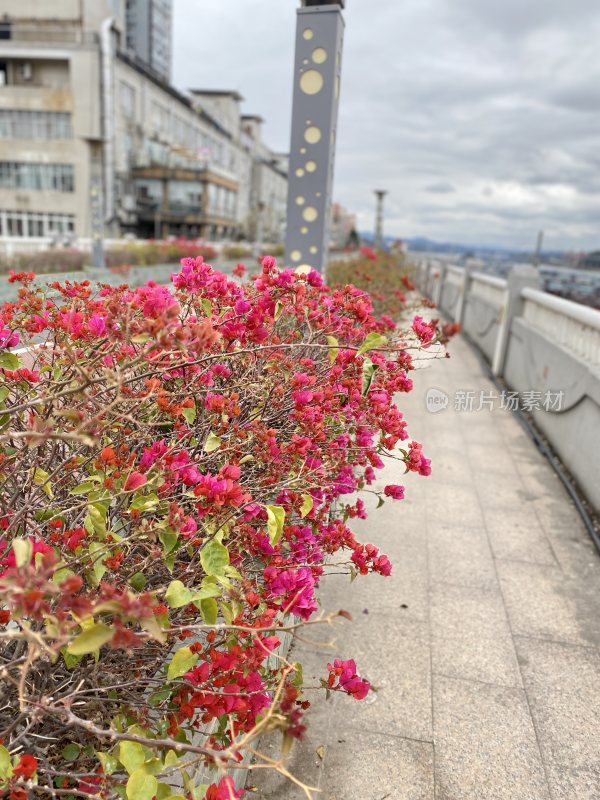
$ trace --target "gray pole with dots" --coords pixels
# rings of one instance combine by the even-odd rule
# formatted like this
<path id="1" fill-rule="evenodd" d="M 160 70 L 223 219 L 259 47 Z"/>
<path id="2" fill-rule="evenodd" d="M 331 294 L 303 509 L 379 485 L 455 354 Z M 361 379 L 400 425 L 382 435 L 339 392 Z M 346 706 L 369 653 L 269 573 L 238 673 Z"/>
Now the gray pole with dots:
<path id="1" fill-rule="evenodd" d="M 322 272 L 327 264 L 337 122 L 339 101 L 344 22 L 341 11 L 346 0 L 302 0 L 302 7 L 297 10 L 297 24 L 292 122 L 287 209 L 286 264 L 293 267 L 311 266 Z"/>

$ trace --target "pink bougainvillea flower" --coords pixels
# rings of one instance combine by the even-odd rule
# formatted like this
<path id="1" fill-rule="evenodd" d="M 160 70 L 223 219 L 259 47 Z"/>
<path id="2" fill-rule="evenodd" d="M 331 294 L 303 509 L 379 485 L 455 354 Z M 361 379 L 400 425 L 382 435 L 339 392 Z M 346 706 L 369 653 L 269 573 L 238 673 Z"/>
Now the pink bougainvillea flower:
<path id="1" fill-rule="evenodd" d="M 132 472 L 128 477 L 124 485 L 124 491 L 128 492 L 137 490 L 143 486 L 148 482 L 148 478 L 145 474 L 138 472 Z"/>
<path id="2" fill-rule="evenodd" d="M 400 500 L 404 499 L 405 487 L 400 485 L 387 485 L 384 489 L 385 496 L 389 497 L 396 500 Z"/>

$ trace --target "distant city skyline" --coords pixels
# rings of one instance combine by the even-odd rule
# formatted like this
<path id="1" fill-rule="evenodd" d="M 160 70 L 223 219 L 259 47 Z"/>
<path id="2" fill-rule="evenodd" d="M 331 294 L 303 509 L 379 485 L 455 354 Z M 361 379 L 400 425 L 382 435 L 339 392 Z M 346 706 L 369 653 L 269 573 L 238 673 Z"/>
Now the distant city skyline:
<path id="1" fill-rule="evenodd" d="M 520 0 L 432 0 L 425 4 L 418 0 L 379 0 L 374 14 L 372 0 L 349 0 L 345 11 L 346 31 L 334 197 L 356 212 L 360 229 L 374 228 L 374 187 L 387 188 L 385 234 L 453 241 L 473 241 L 523 250 L 533 250 L 538 229 L 545 229 L 547 249 L 600 249 L 600 151 L 596 110 L 600 97 L 600 61 L 595 57 L 600 30 L 600 7 L 595 0 L 532 0 L 525 4 Z M 265 138 L 276 151 L 289 148 L 293 46 L 296 0 L 174 0 L 174 81 L 181 89 L 200 84 L 235 89 L 246 98 L 245 110 L 266 117 Z"/>

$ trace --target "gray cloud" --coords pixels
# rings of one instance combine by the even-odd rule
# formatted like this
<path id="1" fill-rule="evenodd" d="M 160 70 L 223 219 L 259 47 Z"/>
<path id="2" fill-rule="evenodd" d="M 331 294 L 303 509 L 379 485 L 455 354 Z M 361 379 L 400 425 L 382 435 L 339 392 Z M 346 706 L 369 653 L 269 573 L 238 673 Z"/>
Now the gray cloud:
<path id="1" fill-rule="evenodd" d="M 388 188 L 386 231 L 397 236 L 425 235 L 437 239 L 532 247 L 538 228 L 546 228 L 548 246 L 580 249 L 600 246 L 600 154 L 597 113 L 600 102 L 600 61 L 596 55 L 600 31 L 600 4 L 593 0 L 386 0 L 349 0 L 345 11 L 346 29 L 335 188 L 336 199 L 358 212 L 361 228 L 373 227 L 374 187 Z M 288 0 L 175 0 L 175 80 L 180 87 L 203 86 L 238 89 L 246 99 L 245 110 L 266 117 L 265 137 L 275 149 L 288 149 L 296 2 Z"/>

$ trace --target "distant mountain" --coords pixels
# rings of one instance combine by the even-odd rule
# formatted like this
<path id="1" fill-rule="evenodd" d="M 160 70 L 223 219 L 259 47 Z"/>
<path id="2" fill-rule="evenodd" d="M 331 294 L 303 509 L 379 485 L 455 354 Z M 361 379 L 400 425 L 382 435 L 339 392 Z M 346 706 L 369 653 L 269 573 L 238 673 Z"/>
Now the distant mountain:
<path id="1" fill-rule="evenodd" d="M 433 252 L 465 254 L 463 253 L 479 254 L 488 256 L 492 255 L 519 260 L 530 260 L 532 251 L 518 250 L 488 245 L 459 243 L 453 242 L 439 242 L 423 237 L 404 238 L 409 250 L 416 252 Z M 360 232 L 361 238 L 367 242 L 374 242 L 374 235 L 371 231 Z M 391 246 L 399 237 L 384 236 L 385 246 Z M 561 256 L 562 252 L 551 252 L 544 250 L 542 257 Z"/>

